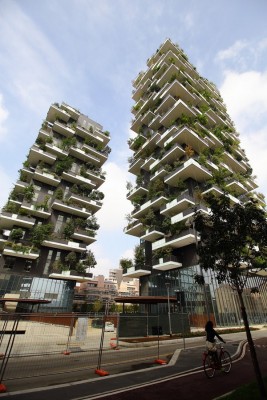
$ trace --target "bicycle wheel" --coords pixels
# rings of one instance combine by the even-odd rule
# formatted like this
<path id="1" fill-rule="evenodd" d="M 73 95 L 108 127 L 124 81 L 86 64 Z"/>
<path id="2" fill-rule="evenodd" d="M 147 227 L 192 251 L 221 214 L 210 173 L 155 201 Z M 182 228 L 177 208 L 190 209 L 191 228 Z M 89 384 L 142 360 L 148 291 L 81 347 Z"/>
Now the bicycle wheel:
<path id="1" fill-rule="evenodd" d="M 204 355 L 203 360 L 203 366 L 205 374 L 208 378 L 212 378 L 214 376 L 215 372 L 215 366 L 211 356 L 208 355 Z"/>
<path id="2" fill-rule="evenodd" d="M 222 371 L 225 373 L 229 373 L 231 369 L 232 365 L 232 362 L 230 354 L 229 355 L 228 351 L 223 350 L 220 357 L 220 361 L 222 366 Z"/>

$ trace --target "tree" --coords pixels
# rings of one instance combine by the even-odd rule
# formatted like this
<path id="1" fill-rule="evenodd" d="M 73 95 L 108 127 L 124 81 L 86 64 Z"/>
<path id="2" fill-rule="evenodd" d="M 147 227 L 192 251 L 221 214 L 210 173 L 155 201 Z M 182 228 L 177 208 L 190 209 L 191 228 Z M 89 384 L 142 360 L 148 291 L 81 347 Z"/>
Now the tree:
<path id="1" fill-rule="evenodd" d="M 134 263 L 135 269 L 143 269 L 145 266 L 145 257 L 144 248 L 140 245 L 136 245 L 134 251 Z"/>
<path id="2" fill-rule="evenodd" d="M 85 254 L 85 259 L 84 257 L 81 261 L 84 266 L 85 269 L 89 268 L 94 268 L 97 264 L 96 260 L 95 259 L 94 253 L 90 250 L 88 250 Z"/>
<path id="3" fill-rule="evenodd" d="M 122 258 L 121 260 L 120 258 L 120 265 L 123 271 L 123 273 L 127 273 L 128 268 L 131 268 L 133 265 L 133 263 L 131 259 L 126 258 Z"/>
<path id="4" fill-rule="evenodd" d="M 53 230 L 53 225 L 51 224 L 38 224 L 40 225 L 35 225 L 32 229 L 30 234 L 32 243 L 37 247 L 40 247 L 43 241 L 49 239 L 50 236 Z"/>
<path id="5" fill-rule="evenodd" d="M 229 284 L 231 288 L 237 292 L 252 360 L 262 400 L 266 398 L 266 393 L 260 370 L 254 345 L 251 334 L 245 306 L 242 294 L 249 277 L 267 268 L 267 260 L 266 256 L 267 242 L 267 225 L 265 211 L 259 208 L 256 202 L 252 200 L 244 204 L 237 204 L 231 205 L 229 196 L 224 195 L 219 198 L 210 195 L 207 199 L 212 212 L 207 215 L 201 214 L 201 212 L 196 212 L 194 218 L 195 222 L 195 226 L 201 237 L 201 244 L 198 249 L 200 267 L 206 270 L 213 270 L 217 279 L 219 284 L 225 282 Z M 200 276 L 196 276 L 197 282 Z"/>
<path id="6" fill-rule="evenodd" d="M 76 253 L 72 251 L 73 252 L 68 253 L 68 255 L 64 258 L 66 259 L 64 259 L 69 268 L 70 269 L 71 269 L 75 270 L 77 263 L 77 258 Z"/>

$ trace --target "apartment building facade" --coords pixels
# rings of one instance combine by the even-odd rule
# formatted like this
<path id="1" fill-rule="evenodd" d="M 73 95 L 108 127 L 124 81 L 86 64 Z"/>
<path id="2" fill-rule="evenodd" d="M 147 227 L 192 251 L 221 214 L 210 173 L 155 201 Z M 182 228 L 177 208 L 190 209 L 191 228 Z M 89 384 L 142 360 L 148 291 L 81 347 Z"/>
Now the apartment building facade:
<path id="1" fill-rule="evenodd" d="M 96 234 L 99 227 L 95 214 L 101 208 L 104 195 L 99 189 L 105 180 L 105 174 L 102 170 L 103 164 L 107 161 L 110 150 L 108 144 L 110 139 L 108 130 L 104 132 L 102 126 L 66 103 L 59 104 L 55 103 L 50 106 L 47 115 L 22 167 L 19 172 L 19 176 L 0 215 L 0 292 L 2 297 L 7 293 L 18 294 L 22 297 L 51 299 L 51 303 L 47 308 L 51 309 L 70 310 L 76 281 L 86 281 L 86 267 L 88 267 L 87 248 L 96 241 Z"/>
<path id="2" fill-rule="evenodd" d="M 192 325 L 201 325 L 209 317 L 214 319 L 219 325 L 229 325 L 238 323 L 239 317 L 233 310 L 233 305 L 228 310 L 222 300 L 228 301 L 228 290 L 221 290 L 219 296 L 218 285 L 212 272 L 205 273 L 205 286 L 197 285 L 194 280 L 194 274 L 200 274 L 196 250 L 200 239 L 194 227 L 192 217 L 196 209 L 206 213 L 208 209 L 205 203 L 205 195 L 212 193 L 219 195 L 227 192 L 232 202 L 242 202 L 251 196 L 259 201 L 263 208 L 265 204 L 263 196 L 256 192 L 257 187 L 252 174 L 252 170 L 245 153 L 241 146 L 239 136 L 215 85 L 201 76 L 181 48 L 168 39 L 159 48 L 147 61 L 147 69 L 141 72 L 133 82 L 133 99 L 135 103 L 132 109 L 133 117 L 131 128 L 135 135 L 129 142 L 129 146 L 133 153 L 129 160 L 129 172 L 135 176 L 135 185 L 129 184 L 127 198 L 134 206 L 128 225 L 125 229 L 125 233 L 138 237 L 144 252 L 144 262 L 128 269 L 124 276 L 140 279 L 140 295 L 150 296 L 176 295 L 181 309 L 189 315 Z M 252 305 L 249 309 L 250 318 L 256 311 L 261 321 L 266 318 L 264 310 L 255 309 Z M 261 277 L 252 277 L 248 283 L 252 287 L 263 287 Z M 167 306 L 162 306 L 165 311 Z M 264 301 L 266 296 L 262 294 Z"/>

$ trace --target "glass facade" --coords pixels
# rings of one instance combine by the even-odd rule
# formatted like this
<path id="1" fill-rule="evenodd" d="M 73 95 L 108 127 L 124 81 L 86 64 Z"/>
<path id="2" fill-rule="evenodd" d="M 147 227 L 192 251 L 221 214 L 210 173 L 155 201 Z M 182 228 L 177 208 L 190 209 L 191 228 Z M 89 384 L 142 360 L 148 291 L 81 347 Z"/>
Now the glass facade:
<path id="1" fill-rule="evenodd" d="M 213 271 L 203 271 L 205 282 L 205 286 L 195 283 L 194 276 L 201 273 L 199 266 L 195 266 L 151 274 L 147 280 L 146 286 L 148 290 L 141 295 L 158 296 L 164 296 L 168 295 L 168 290 L 171 297 L 177 296 L 177 305 L 171 305 L 171 312 L 179 311 L 187 314 L 190 321 L 190 326 L 202 326 L 209 319 L 214 320 L 217 326 L 237 326 L 243 324 L 237 293 L 227 283 L 218 284 Z M 259 277 L 250 277 L 243 292 L 243 296 L 249 321 L 252 324 L 265 323 L 267 319 L 267 284 L 266 279 Z M 160 304 L 160 312 L 164 313 L 168 313 L 167 304 Z M 156 305 L 153 312 L 157 313 Z M 169 283 L 169 290 L 165 285 Z"/>
<path id="2" fill-rule="evenodd" d="M 22 298 L 49 300 L 50 304 L 44 304 L 40 305 L 38 311 L 43 312 L 72 312 L 72 305 L 74 294 L 75 281 L 68 281 L 21 275 L 0 274 L 0 297 L 5 297 L 6 294 Z M 19 305 L 19 312 L 29 312 L 32 306 L 29 304 Z"/>

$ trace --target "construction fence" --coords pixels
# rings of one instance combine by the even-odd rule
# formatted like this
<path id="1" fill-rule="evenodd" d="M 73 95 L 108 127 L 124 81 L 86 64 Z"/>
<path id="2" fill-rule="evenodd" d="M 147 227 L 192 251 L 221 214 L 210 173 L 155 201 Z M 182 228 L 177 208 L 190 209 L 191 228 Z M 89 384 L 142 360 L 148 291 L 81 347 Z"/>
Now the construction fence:
<path id="1" fill-rule="evenodd" d="M 162 320 L 157 316 L 143 315 L 91 314 L 60 314 L 28 313 L 24 314 L 12 313 L 1 313 L 0 344 L 0 383 L 7 385 L 9 392 L 27 387 L 27 381 L 31 387 L 87 379 L 95 377 L 98 371 L 108 374 L 113 374 L 130 371 L 142 368 L 158 362 L 167 363 L 177 346 L 177 339 L 173 344 L 173 349 L 166 350 L 166 336 L 176 334 L 178 329 L 182 333 L 188 329 L 187 318 L 173 314 L 170 321 L 166 315 Z M 176 321 L 179 316 L 179 322 Z"/>

